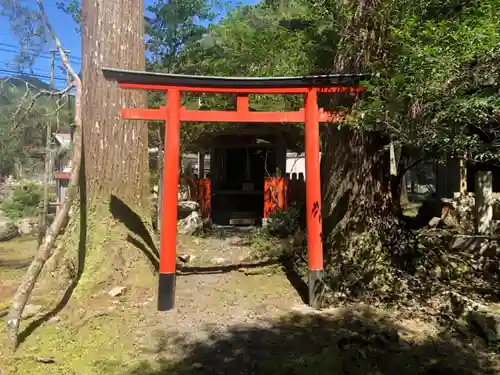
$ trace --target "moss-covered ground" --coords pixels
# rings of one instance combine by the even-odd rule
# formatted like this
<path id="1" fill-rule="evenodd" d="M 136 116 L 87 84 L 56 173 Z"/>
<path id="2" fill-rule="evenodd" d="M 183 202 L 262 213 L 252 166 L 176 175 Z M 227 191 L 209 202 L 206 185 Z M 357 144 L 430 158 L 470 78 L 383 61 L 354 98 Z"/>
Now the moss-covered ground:
<path id="1" fill-rule="evenodd" d="M 156 312 L 156 281 L 146 266 L 142 271 L 101 282 L 72 296 L 68 304 L 52 313 L 64 294 L 64 288 L 50 288 L 50 283 L 44 282 L 37 287 L 29 303 L 42 308 L 34 316 L 24 320 L 21 329 L 22 343 L 13 355 L 7 349 L 2 325 L 0 329 L 0 368 L 2 374 L 36 375 L 69 374 L 83 375 L 238 374 L 279 375 L 292 374 L 351 374 L 355 375 L 380 374 L 499 374 L 498 358 L 478 341 L 456 335 L 442 328 L 436 321 L 417 318 L 401 318 L 397 311 L 383 311 L 362 304 L 316 312 L 307 309 L 278 264 L 256 260 L 247 233 L 225 233 L 204 238 L 183 237 L 179 239 L 178 255 L 189 255 L 190 261 L 183 266 L 177 277 L 176 309 L 170 312 Z M 0 309 L 7 305 L 35 251 L 34 239 L 24 238 L 0 244 Z M 113 297 L 107 293 L 116 286 L 126 287 L 122 295 Z M 91 266 L 84 272 L 97 272 L 99 267 Z M 88 273 L 83 280 L 93 278 Z"/>

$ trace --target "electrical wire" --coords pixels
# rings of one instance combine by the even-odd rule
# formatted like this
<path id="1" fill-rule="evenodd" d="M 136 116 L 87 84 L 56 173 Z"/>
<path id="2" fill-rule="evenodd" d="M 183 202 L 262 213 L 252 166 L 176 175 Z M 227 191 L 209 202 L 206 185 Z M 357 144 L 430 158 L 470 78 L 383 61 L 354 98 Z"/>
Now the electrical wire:
<path id="1" fill-rule="evenodd" d="M 0 48 L 0 52 L 6 52 L 15 54 L 19 54 L 20 52 L 21 51 L 9 49 L 4 48 Z M 72 58 L 70 55 L 69 60 L 69 61 L 75 64 L 81 64 L 81 60 L 78 60 L 78 58 Z M 39 58 L 46 59 L 50 60 L 51 58 L 50 56 L 46 56 L 42 54 L 36 54 L 35 58 L 36 57 Z"/>
<path id="2" fill-rule="evenodd" d="M 42 51 L 38 51 L 38 50 L 31 48 L 29 48 L 26 50 L 36 52 L 38 56 L 39 55 L 42 55 L 46 56 L 50 58 L 51 56 L 51 52 Z M 15 45 L 0 42 L 0 46 L 1 46 L 18 49 L 20 47 Z M 81 61 L 81 58 L 76 56 L 71 56 L 70 54 L 69 59 L 72 59 L 76 61 Z"/>
<path id="3" fill-rule="evenodd" d="M 27 69 L 19 69 L 19 67 L 12 62 L 10 61 L 0 61 L 0 68 L 4 68 L 3 69 L 17 72 L 19 74 L 36 74 L 50 76 L 50 70 L 48 69 L 34 68 L 31 67 Z M 60 76 L 54 75 L 59 79 L 63 79 L 64 76 Z M 61 65 L 57 67 L 63 69 L 65 68 Z"/>
<path id="4" fill-rule="evenodd" d="M 19 70 L 17 66 L 13 63 L 10 61 L 0 61 L 0 66 L 3 66 L 3 68 L 13 70 Z M 41 74 L 50 74 L 50 72 L 48 69 L 34 68 L 28 68 L 30 69 L 25 69 L 29 71 L 29 72 L 33 72 L 31 71 Z"/>
<path id="5" fill-rule="evenodd" d="M 36 78 L 43 79 L 49 79 L 52 77 L 48 76 L 39 74 L 35 74 L 25 73 L 13 70 L 1 69 L 0 67 L 0 73 L 14 74 L 18 77 L 23 77 L 23 76 Z M 54 77 L 54 80 L 58 81 L 62 81 L 66 82 L 66 78 L 58 77 Z M 12 78 L 16 78 L 15 76 Z"/>

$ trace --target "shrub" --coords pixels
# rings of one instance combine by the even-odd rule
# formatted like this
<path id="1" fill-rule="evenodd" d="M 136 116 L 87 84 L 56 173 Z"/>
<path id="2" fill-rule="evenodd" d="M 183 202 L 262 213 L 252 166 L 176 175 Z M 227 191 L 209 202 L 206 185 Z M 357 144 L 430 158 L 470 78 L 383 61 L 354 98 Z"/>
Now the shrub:
<path id="1" fill-rule="evenodd" d="M 286 237 L 291 235 L 298 229 L 299 225 L 300 207 L 292 205 L 285 211 L 280 211 L 270 214 L 267 223 L 266 229 L 269 234 L 273 236 L 282 237 Z"/>
<path id="2" fill-rule="evenodd" d="M 43 186 L 34 182 L 26 181 L 28 182 L 23 182 L 13 188 L 11 195 L 1 206 L 2 212 L 3 210 L 6 216 L 12 219 L 17 219 L 19 218 L 38 215 L 40 206 L 43 199 Z"/>

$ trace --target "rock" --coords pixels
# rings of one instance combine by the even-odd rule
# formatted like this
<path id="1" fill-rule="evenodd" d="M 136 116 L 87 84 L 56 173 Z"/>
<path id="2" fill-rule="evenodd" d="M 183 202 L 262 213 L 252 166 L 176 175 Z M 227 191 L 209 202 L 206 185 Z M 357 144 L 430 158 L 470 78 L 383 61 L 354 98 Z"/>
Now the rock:
<path id="1" fill-rule="evenodd" d="M 450 299 L 450 309 L 445 313 L 450 313 L 460 325 L 460 322 L 466 323 L 468 329 L 482 337 L 488 344 L 496 343 L 500 342 L 500 311 L 495 310 L 488 306 L 473 300 L 456 292 L 447 292 Z"/>
<path id="2" fill-rule="evenodd" d="M 9 219 L 5 216 L 5 214 L 1 209 L 0 212 L 0 226 L 5 224 L 11 220 Z M 2 202 L 1 196 L 0 198 L 0 202 Z"/>
<path id="3" fill-rule="evenodd" d="M 8 222 L 0 226 L 0 242 L 4 241 L 8 241 L 19 236 L 20 236 L 20 232 L 18 226 L 11 222 Z"/>
<path id="4" fill-rule="evenodd" d="M 24 218 L 19 220 L 15 223 L 18 227 L 21 235 L 26 235 L 35 233 L 37 231 L 38 221 L 36 218 Z"/>
<path id="5" fill-rule="evenodd" d="M 414 218 L 409 221 L 409 224 L 412 229 L 420 229 L 426 226 L 433 228 L 439 225 L 443 225 L 452 228 L 460 227 L 460 215 L 458 211 L 456 202 L 449 200 L 439 199 L 435 196 L 431 196 L 428 200 L 424 201 L 417 214 Z M 435 219 L 439 217 L 439 221 Z"/>
<path id="6" fill-rule="evenodd" d="M 480 336 L 489 344 L 498 343 L 500 340 L 500 314 L 492 310 L 482 310 L 473 310 L 468 313 L 468 321 L 471 328 L 477 331 Z"/>
<path id="7" fill-rule="evenodd" d="M 198 210 L 199 209 L 199 205 L 197 202 L 193 201 L 185 200 L 187 201 L 179 201 L 178 204 L 178 217 L 180 220 L 184 219 L 188 216 L 193 212 Z"/>
<path id="8" fill-rule="evenodd" d="M 440 224 L 441 220 L 441 218 L 439 217 L 434 217 L 429 221 L 428 226 L 430 228 L 435 228 Z"/>
<path id="9" fill-rule="evenodd" d="M 489 238 L 489 237 L 477 235 L 456 235 L 452 237 L 450 244 L 450 249 L 457 251 L 465 251 L 470 253 L 477 252 L 481 254 L 486 252 L 491 249 L 495 251 L 498 246 L 498 242 Z M 492 256 L 496 254 L 493 252 Z"/>
<path id="10" fill-rule="evenodd" d="M 178 233 L 186 235 L 192 235 L 194 234 L 203 228 L 203 222 L 198 212 L 194 211 L 185 218 L 178 221 Z"/>
<path id="11" fill-rule="evenodd" d="M 25 319 L 26 319 L 30 318 L 38 314 L 42 311 L 42 306 L 39 305 L 27 304 L 24 309 L 22 314 L 22 318 Z"/>
<path id="12" fill-rule="evenodd" d="M 182 202 L 178 202 L 178 208 L 182 210 L 189 211 L 189 212 L 196 211 L 199 207 L 199 206 L 198 202 L 194 201 L 180 201 Z"/>
<path id="13" fill-rule="evenodd" d="M 51 324 L 53 324 L 57 323 L 61 321 L 61 318 L 57 316 L 54 316 L 50 318 L 47 322 Z"/>
<path id="14" fill-rule="evenodd" d="M 126 287 L 120 286 L 119 286 L 112 288 L 108 293 L 108 295 L 111 297 L 115 297 L 122 296 L 126 291 Z"/>
<path id="15" fill-rule="evenodd" d="M 178 201 L 185 201 L 189 199 L 190 195 L 189 188 L 186 186 L 182 184 L 179 184 L 178 195 Z"/>
<path id="16" fill-rule="evenodd" d="M 214 258 L 212 259 L 215 264 L 223 264 L 226 260 L 223 258 Z"/>
<path id="17" fill-rule="evenodd" d="M 194 260 L 196 256 L 189 254 L 186 255 L 182 255 L 178 256 L 178 258 L 181 262 L 186 263 L 188 263 Z"/>

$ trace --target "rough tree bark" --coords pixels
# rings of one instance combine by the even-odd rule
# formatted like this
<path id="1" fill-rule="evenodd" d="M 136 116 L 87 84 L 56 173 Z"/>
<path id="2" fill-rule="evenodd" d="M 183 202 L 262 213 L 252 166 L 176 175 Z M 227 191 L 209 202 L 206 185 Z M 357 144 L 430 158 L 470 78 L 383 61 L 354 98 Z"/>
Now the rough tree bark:
<path id="1" fill-rule="evenodd" d="M 148 128 L 146 123 L 139 121 L 124 121 L 120 119 L 120 108 L 127 106 L 136 107 L 143 107 L 147 105 L 145 92 L 120 90 L 116 84 L 105 80 L 100 69 L 104 67 L 137 70 L 145 70 L 145 52 L 143 16 L 144 12 L 142 0 L 127 1 L 85 0 L 82 9 L 84 20 L 83 28 L 82 67 L 84 86 L 82 107 L 84 123 L 85 172 L 87 192 L 90 206 L 109 201 L 111 195 L 116 195 L 133 207 L 146 208 L 149 187 L 147 155 Z"/>
<path id="2" fill-rule="evenodd" d="M 339 129 L 335 127 L 329 129 L 321 162 L 323 205 L 323 225 L 326 272 L 331 287 L 354 297 L 370 297 L 382 290 L 386 291 L 393 283 L 394 267 L 407 267 L 411 259 L 408 234 L 400 217 L 399 206 L 392 198 L 388 148 L 389 140 L 381 134 L 363 131 L 346 126 Z"/>
<path id="3" fill-rule="evenodd" d="M 144 8 L 142 0 L 125 1 L 87 0 L 82 3 L 82 71 L 84 88 L 82 105 L 84 164 L 83 177 L 84 183 L 81 203 L 80 226 L 80 259 L 86 258 L 86 270 L 79 269 L 82 279 L 79 284 L 108 282 L 109 277 L 122 277 L 135 267 L 134 260 L 145 259 L 137 248 L 154 247 L 147 228 L 150 222 L 148 148 L 148 124 L 141 121 L 125 121 L 120 118 L 120 108 L 125 107 L 147 107 L 146 92 L 119 89 L 117 83 L 106 81 L 100 68 L 106 67 L 133 70 L 145 70 Z M 136 246 L 130 253 L 130 236 L 134 237 Z M 146 246 L 137 246 L 137 241 L 142 241 Z"/>
<path id="4" fill-rule="evenodd" d="M 327 135 L 326 144 L 321 163 L 322 190 L 324 205 L 324 221 L 325 233 L 332 233 L 336 230 L 347 228 L 358 217 L 365 214 L 364 210 L 374 207 L 385 201 L 390 203 L 391 197 L 389 163 L 389 154 L 383 150 L 388 141 L 378 134 L 365 132 L 347 127 L 338 128 L 332 127 Z"/>
<path id="5" fill-rule="evenodd" d="M 389 149 L 389 140 L 376 132 L 366 132 L 358 128 L 343 127 L 339 129 L 333 126 L 328 128 L 321 164 L 324 206 L 324 233 L 330 233 L 338 229 L 339 224 L 343 229 L 356 216 L 356 212 L 362 207 L 369 208 L 377 206 L 383 201 L 388 206 L 391 202 L 391 187 Z M 333 65 L 336 71 L 352 73 L 365 71 L 372 60 L 378 56 L 377 31 L 369 28 L 372 11 L 378 6 L 378 1 L 352 0 L 348 2 L 353 10 L 353 17 L 348 20 L 337 46 L 337 52 L 333 57 Z M 339 101 L 334 98 L 329 104 L 335 106 Z"/>

